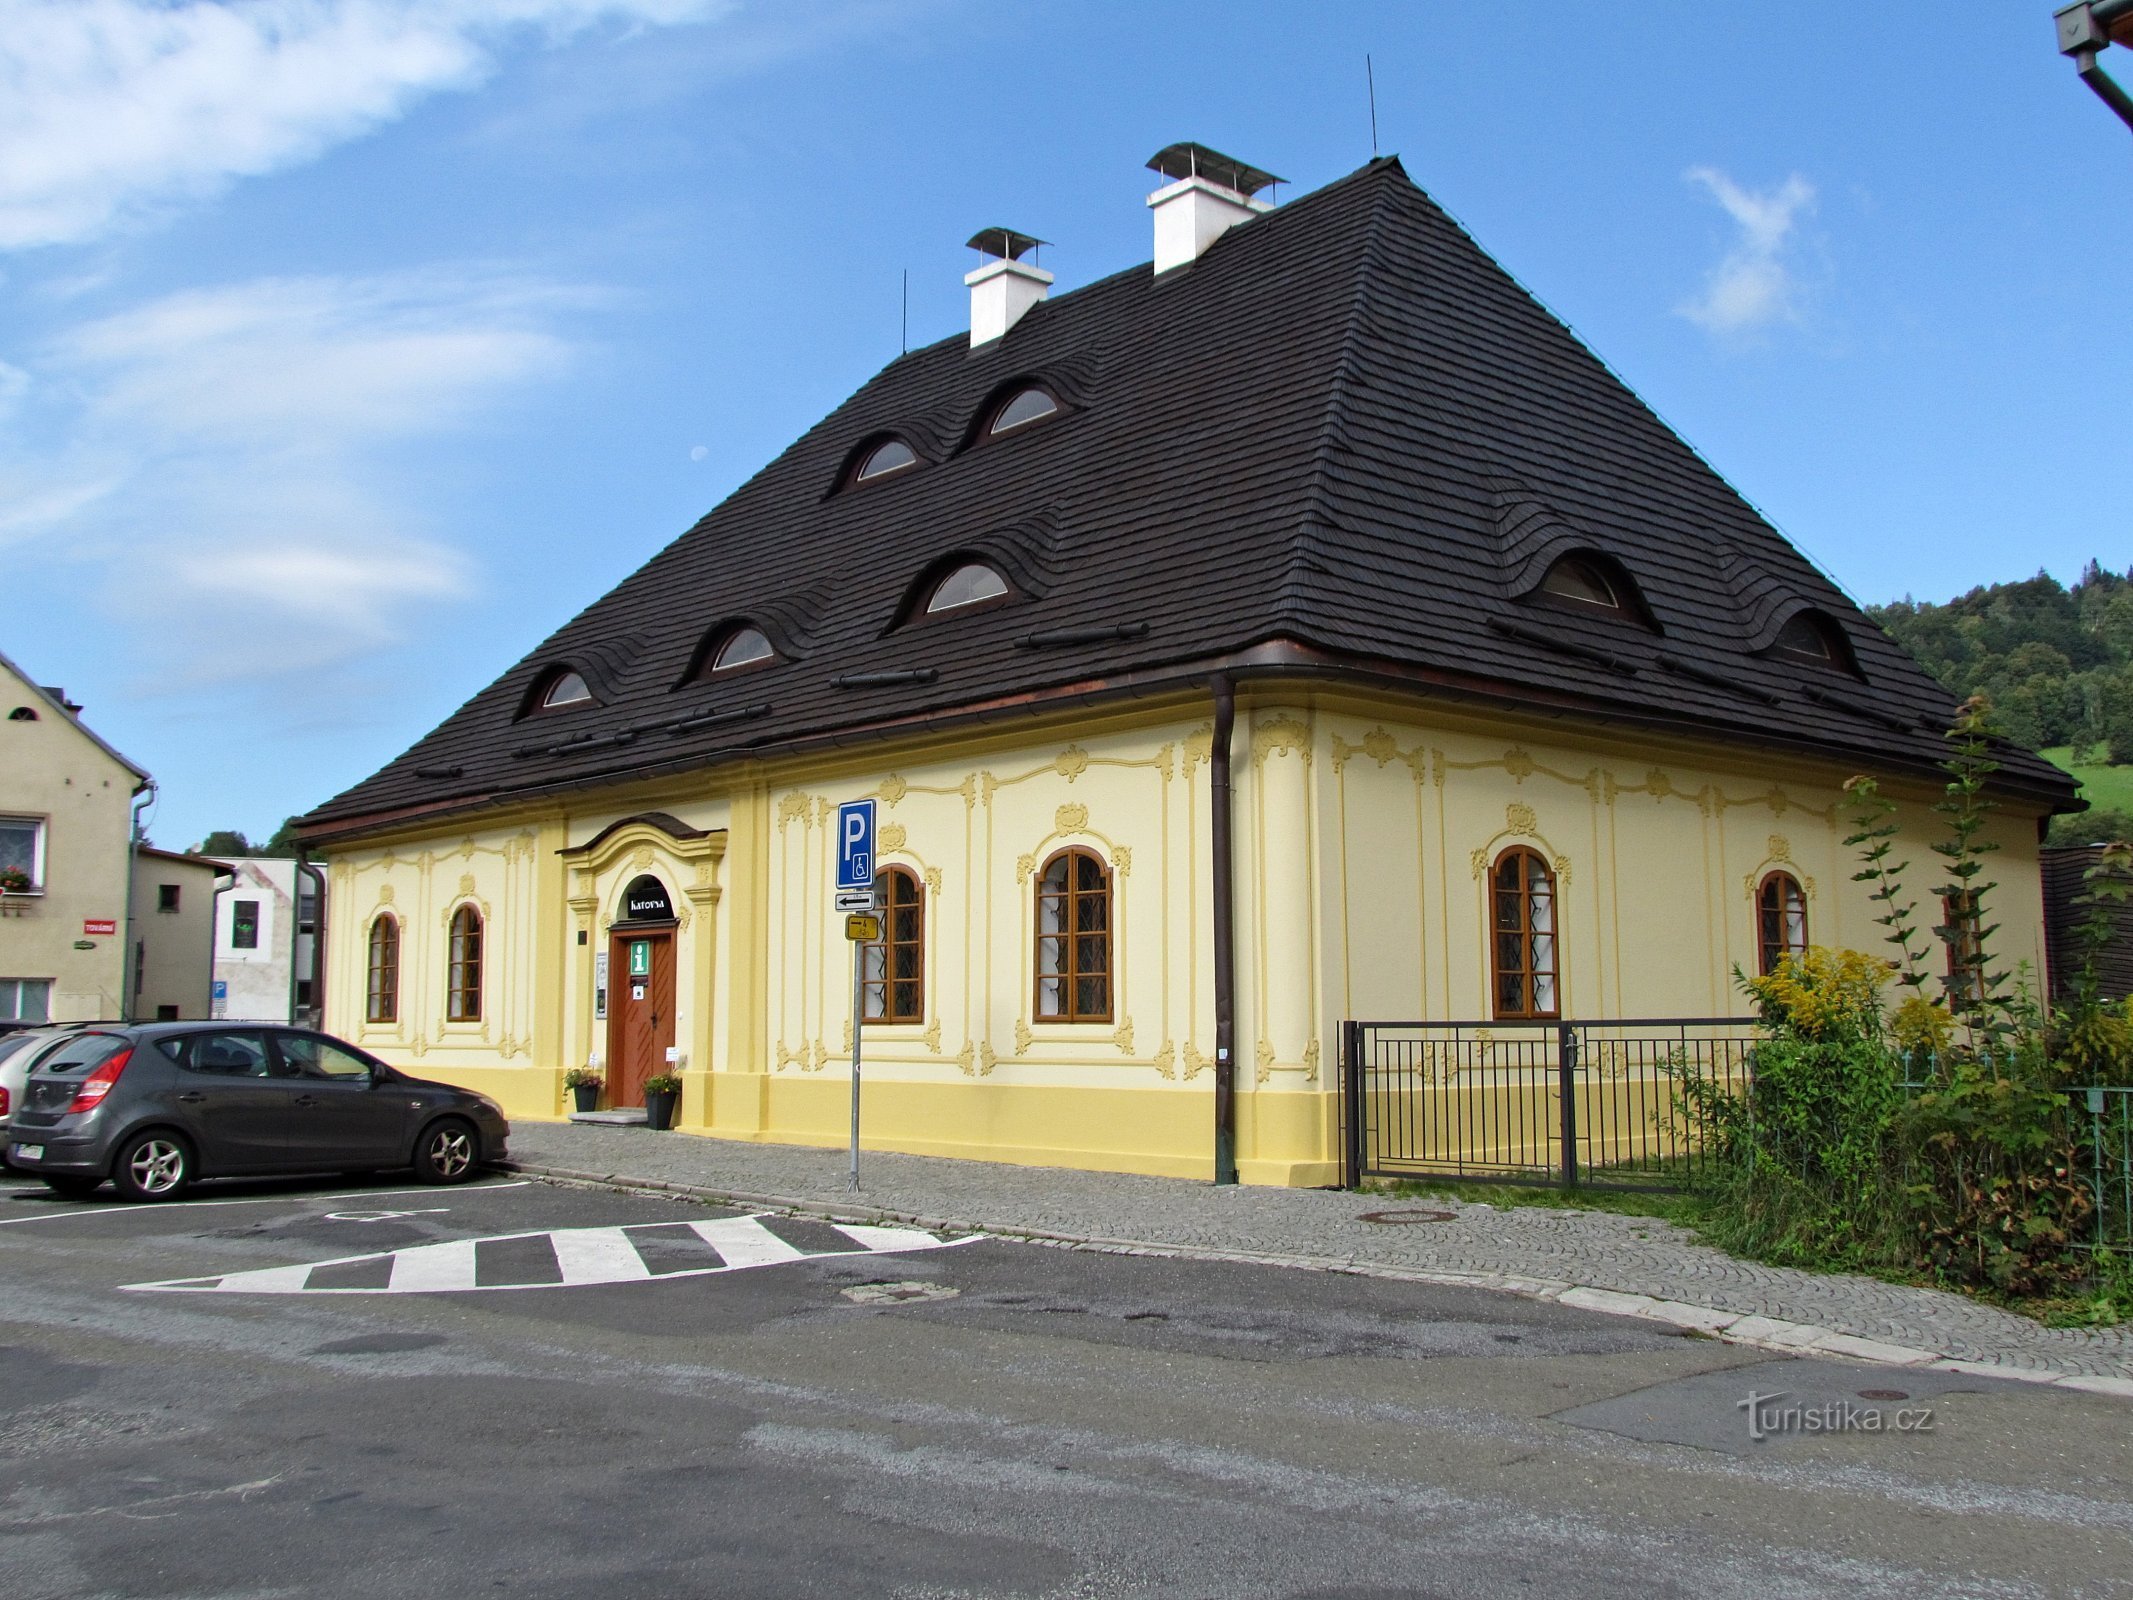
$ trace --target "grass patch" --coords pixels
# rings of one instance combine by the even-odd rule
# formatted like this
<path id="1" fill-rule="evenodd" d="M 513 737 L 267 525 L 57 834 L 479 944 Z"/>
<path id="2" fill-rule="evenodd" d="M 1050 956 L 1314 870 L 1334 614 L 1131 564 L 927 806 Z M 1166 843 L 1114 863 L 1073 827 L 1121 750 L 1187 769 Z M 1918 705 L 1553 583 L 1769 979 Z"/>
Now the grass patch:
<path id="1" fill-rule="evenodd" d="M 1379 1187 L 1377 1191 L 1400 1198 L 1447 1200 L 1463 1204 L 1484 1204 L 1500 1209 L 1529 1208 L 1590 1211 L 1654 1218 L 1694 1229 L 1705 1217 L 1708 1209 L 1702 1197 L 1692 1192 L 1629 1190 L 1584 1186 L 1568 1190 L 1536 1185 L 1494 1183 L 1476 1180 L 1394 1180 Z"/>
<path id="2" fill-rule="evenodd" d="M 2099 763 L 2076 763 L 2071 760 L 2071 746 L 2058 746 L 2040 751 L 2045 758 L 2077 778 L 2082 786 L 2082 795 L 2094 808 L 2133 813 L 2133 765 L 2112 766 Z"/>

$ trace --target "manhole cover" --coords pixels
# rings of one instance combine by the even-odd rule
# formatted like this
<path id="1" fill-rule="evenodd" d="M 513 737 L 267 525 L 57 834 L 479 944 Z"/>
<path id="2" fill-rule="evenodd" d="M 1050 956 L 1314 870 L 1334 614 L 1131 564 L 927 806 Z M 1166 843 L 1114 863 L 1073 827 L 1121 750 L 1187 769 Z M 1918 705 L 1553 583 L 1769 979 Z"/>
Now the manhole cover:
<path id="1" fill-rule="evenodd" d="M 1869 1388 L 1857 1391 L 1858 1397 L 1881 1401 L 1901 1401 L 1910 1398 L 1908 1391 L 1886 1388 Z"/>
<path id="2" fill-rule="evenodd" d="M 895 1303 L 926 1300 L 937 1300 L 955 1297 L 960 1291 L 947 1285 L 921 1280 L 861 1284 L 840 1290 L 844 1298 L 859 1304 Z"/>
<path id="3" fill-rule="evenodd" d="M 1385 1225 L 1400 1225 L 1449 1222 L 1456 1219 L 1456 1213 L 1447 1210 L 1425 1209 L 1397 1209 L 1376 1211 L 1361 1214 L 1360 1220 L 1370 1223 Z"/>

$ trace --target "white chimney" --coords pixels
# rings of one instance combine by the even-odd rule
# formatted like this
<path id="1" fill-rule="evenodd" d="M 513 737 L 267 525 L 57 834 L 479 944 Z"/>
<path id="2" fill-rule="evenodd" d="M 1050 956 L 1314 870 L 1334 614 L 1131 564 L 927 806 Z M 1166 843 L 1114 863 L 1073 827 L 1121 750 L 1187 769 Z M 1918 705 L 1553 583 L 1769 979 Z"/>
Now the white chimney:
<path id="1" fill-rule="evenodd" d="M 1158 275 L 1193 262 L 1226 230 L 1272 208 L 1270 204 L 1253 198 L 1259 190 L 1285 181 L 1189 141 L 1167 147 L 1148 162 L 1150 168 L 1174 180 L 1148 197 L 1147 203 L 1154 213 L 1154 272 Z"/>
<path id="2" fill-rule="evenodd" d="M 987 259 L 963 279 L 971 292 L 971 344 L 974 349 L 991 343 L 1004 336 L 1032 307 L 1046 299 L 1053 275 L 1020 258 L 1045 242 L 1004 228 L 987 228 L 972 237 L 967 243 Z"/>

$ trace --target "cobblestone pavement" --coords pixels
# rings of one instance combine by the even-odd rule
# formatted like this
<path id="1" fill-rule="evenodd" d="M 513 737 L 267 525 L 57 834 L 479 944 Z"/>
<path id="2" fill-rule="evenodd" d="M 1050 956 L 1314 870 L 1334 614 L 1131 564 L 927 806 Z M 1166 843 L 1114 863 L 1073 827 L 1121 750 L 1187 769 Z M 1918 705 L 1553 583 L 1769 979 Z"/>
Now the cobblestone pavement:
<path id="1" fill-rule="evenodd" d="M 1090 1246 L 1253 1261 L 1492 1287 L 1702 1329 L 1728 1340 L 1905 1364 L 1978 1364 L 1996 1373 L 2133 1397 L 2133 1331 L 2055 1329 L 1953 1294 L 1838 1274 L 1820 1274 L 1741 1262 L 1661 1220 L 1608 1213 L 1397 1200 L 1333 1191 L 1214 1186 L 1192 1181 L 866 1152 L 857 1196 L 846 1187 L 846 1152 L 739 1142 L 633 1128 L 521 1122 L 513 1127 L 512 1154 L 523 1170 L 542 1175 L 702 1193 L 750 1204 Z M 1388 1224 L 1363 1221 L 1365 1213 L 1385 1209 L 1451 1213 L 1446 1220 Z"/>

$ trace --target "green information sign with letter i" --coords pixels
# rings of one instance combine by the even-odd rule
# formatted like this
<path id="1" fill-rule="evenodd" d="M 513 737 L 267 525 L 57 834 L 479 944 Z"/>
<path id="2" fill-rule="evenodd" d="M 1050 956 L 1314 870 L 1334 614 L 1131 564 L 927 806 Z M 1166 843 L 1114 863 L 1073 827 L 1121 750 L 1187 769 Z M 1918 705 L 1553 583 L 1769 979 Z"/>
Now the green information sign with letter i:
<path id="1" fill-rule="evenodd" d="M 628 947 L 629 974 L 633 979 L 648 976 L 650 971 L 650 957 L 651 945 L 649 940 L 632 940 Z"/>

